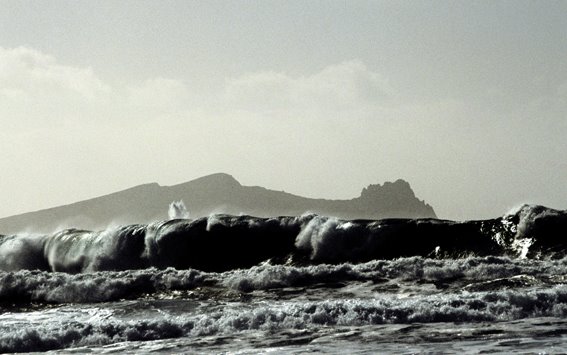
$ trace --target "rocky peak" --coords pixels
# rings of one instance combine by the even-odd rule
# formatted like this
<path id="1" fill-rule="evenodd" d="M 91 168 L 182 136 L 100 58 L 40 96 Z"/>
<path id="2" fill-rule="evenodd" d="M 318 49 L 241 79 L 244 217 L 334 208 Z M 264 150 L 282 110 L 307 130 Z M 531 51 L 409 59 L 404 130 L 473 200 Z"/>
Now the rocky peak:
<path id="1" fill-rule="evenodd" d="M 362 190 L 360 197 L 362 199 L 379 199 L 393 197 L 401 198 L 402 197 L 410 199 L 416 199 L 415 195 L 409 183 L 401 179 L 399 179 L 394 182 L 386 182 L 382 185 L 378 184 L 372 184 Z"/>

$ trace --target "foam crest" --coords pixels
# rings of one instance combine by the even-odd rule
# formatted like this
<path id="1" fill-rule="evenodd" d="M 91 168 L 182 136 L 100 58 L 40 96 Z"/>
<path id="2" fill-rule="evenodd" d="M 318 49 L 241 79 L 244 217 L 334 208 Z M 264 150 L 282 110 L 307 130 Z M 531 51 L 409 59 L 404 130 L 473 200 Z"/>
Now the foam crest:
<path id="1" fill-rule="evenodd" d="M 315 216 L 307 224 L 302 227 L 301 231 L 297 237 L 295 244 L 298 249 L 310 252 L 311 259 L 318 259 L 323 255 L 331 257 L 330 253 L 337 250 L 335 243 L 335 240 L 339 238 L 339 233 L 340 229 L 338 229 L 339 223 L 338 219 L 334 218 Z"/>
<path id="2" fill-rule="evenodd" d="M 42 235 L 34 235 L 25 234 L 21 235 L 0 236 L 0 270 L 6 270 L 8 271 L 26 269 L 34 269 L 47 270 L 48 268 L 47 262 L 43 256 L 43 247 L 45 242 L 46 236 Z"/>
<path id="3" fill-rule="evenodd" d="M 192 321 L 181 321 L 177 319 L 161 319 L 153 321 L 125 321 L 112 318 L 112 314 L 97 315 L 101 310 L 81 310 L 72 312 L 60 321 L 46 322 L 40 319 L 34 320 L 33 314 L 28 314 L 25 321 L 0 325 L 0 352 L 30 352 L 54 350 L 70 347 L 76 347 L 92 345 L 100 345 L 123 341 L 144 341 L 161 339 L 176 338 L 190 333 L 194 326 Z M 53 316 L 61 316 L 60 313 Z"/>
<path id="4" fill-rule="evenodd" d="M 512 210 L 502 218 L 503 222 L 514 236 L 510 247 L 515 250 L 520 257 L 536 257 L 555 256 L 558 252 L 562 257 L 567 249 L 567 242 L 563 237 L 567 228 L 567 211 L 561 211 L 538 205 L 532 205 L 526 204 Z"/>
<path id="5" fill-rule="evenodd" d="M 101 270 L 118 270 L 135 269 L 147 266 L 142 258 L 144 247 L 145 226 L 139 225 L 131 225 L 95 232 L 71 229 L 56 233 L 48 237 L 44 246 L 45 256 L 52 271 L 61 271 L 74 273 L 79 272 L 89 272 Z"/>
<path id="6" fill-rule="evenodd" d="M 468 322 L 510 320 L 536 316 L 547 316 L 564 317 L 567 313 L 567 286 L 557 286 L 544 291 L 503 291 L 454 294 L 439 294 L 427 296 L 400 298 L 394 294 L 374 299 L 342 299 L 319 302 L 282 302 L 274 305 L 268 304 L 250 309 L 231 309 L 206 316 L 208 322 L 207 333 L 257 329 L 269 331 L 284 328 L 308 328 L 333 325 L 347 326 L 392 323 Z M 198 322 L 193 332 L 202 335 Z"/>
<path id="7" fill-rule="evenodd" d="M 205 272 L 193 269 L 181 270 L 170 268 L 159 270 L 155 268 L 112 272 L 106 271 L 78 274 L 23 270 L 12 272 L 0 272 L 0 302 L 24 304 L 29 302 L 50 303 L 82 303 L 105 302 L 134 297 L 144 294 L 192 290 L 199 287 L 213 287 L 242 292 L 250 292 L 258 290 L 274 290 L 289 287 L 307 287 L 315 285 L 326 287 L 353 281 L 380 284 L 392 281 L 396 286 L 405 283 L 415 283 L 450 284 L 453 289 L 482 290 L 496 289 L 507 284 L 518 286 L 535 284 L 548 285 L 564 283 L 567 276 L 567 259 L 540 261 L 521 260 L 502 257 L 493 257 L 437 260 L 412 257 L 393 260 L 379 260 L 358 264 L 347 263 L 336 265 L 327 264 L 303 266 L 281 265 L 264 265 L 218 273 Z"/>
<path id="8" fill-rule="evenodd" d="M 239 270 L 223 273 L 220 280 L 223 285 L 246 292 L 289 287 L 300 287 L 316 285 L 332 285 L 338 283 L 354 281 L 380 283 L 392 280 L 397 284 L 401 282 L 411 282 L 440 284 L 449 283 L 456 287 L 466 287 L 473 288 L 476 284 L 488 281 L 501 280 L 512 277 L 519 276 L 534 277 L 542 283 L 562 283 L 567 275 L 567 259 L 542 261 L 535 261 L 512 259 L 505 257 L 490 257 L 440 260 L 417 257 L 412 257 L 393 260 L 377 260 L 359 264 L 346 263 L 337 265 L 324 264 L 299 267 L 288 265 L 262 265 L 243 270 Z M 491 285 L 483 284 L 484 289 Z"/>
<path id="9" fill-rule="evenodd" d="M 189 290 L 207 283 L 215 282 L 215 275 L 205 273 L 195 270 L 177 270 L 171 268 L 164 270 L 149 269 L 114 272 L 101 272 L 86 274 L 74 274 L 33 271 L 24 270 L 15 272 L 0 272 L 0 301 L 4 303 L 15 303 L 20 304 L 30 302 L 53 303 L 89 303 L 114 301 L 124 298 L 131 298 L 141 294 L 150 294 L 158 292 Z"/>

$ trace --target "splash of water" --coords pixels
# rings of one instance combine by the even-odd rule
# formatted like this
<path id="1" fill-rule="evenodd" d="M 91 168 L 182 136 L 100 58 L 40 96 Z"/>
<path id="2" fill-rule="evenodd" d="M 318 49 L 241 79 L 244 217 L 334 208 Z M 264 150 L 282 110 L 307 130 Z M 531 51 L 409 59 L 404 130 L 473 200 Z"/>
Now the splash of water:
<path id="1" fill-rule="evenodd" d="M 169 206 L 168 215 L 170 220 L 175 219 L 188 219 L 189 217 L 189 213 L 182 199 L 178 201 L 173 201 Z"/>

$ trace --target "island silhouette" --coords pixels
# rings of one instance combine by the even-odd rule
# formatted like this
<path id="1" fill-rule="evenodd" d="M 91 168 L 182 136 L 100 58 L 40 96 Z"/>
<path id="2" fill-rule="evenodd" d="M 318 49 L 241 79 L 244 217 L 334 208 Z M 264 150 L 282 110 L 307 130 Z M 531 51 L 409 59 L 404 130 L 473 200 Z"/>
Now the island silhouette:
<path id="1" fill-rule="evenodd" d="M 416 197 L 408 182 L 400 179 L 396 181 L 370 185 L 362 189 L 360 196 L 345 200 L 338 200 L 304 197 L 281 191 L 277 191 L 258 186 L 243 186 L 231 175 L 224 173 L 217 173 L 172 186 L 161 186 L 156 183 L 144 184 L 106 195 L 65 205 L 7 217 L 0 219 L 0 234 L 24 232 L 47 233 L 70 227 L 90 230 L 103 229 L 113 225 L 144 223 L 168 219 L 168 206 L 174 201 L 183 201 L 191 218 L 201 217 L 216 213 L 239 215 L 243 214 L 264 217 L 289 215 L 290 216 L 312 213 L 346 219 L 421 218 L 437 218 L 436 214 L 430 205 Z"/>

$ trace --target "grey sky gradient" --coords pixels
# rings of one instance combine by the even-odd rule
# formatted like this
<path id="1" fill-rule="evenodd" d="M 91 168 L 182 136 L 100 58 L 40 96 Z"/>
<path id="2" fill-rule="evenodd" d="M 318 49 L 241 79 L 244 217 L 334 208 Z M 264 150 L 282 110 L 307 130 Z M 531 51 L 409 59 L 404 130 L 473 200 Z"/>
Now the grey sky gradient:
<path id="1" fill-rule="evenodd" d="M 409 181 L 418 196 L 433 205 L 441 218 L 470 219 L 498 216 L 520 203 L 531 202 L 566 209 L 567 201 L 567 1 L 439 1 L 435 2 L 363 1 L 94 1 L 5 1 L 0 2 L 0 164 L 2 173 L 0 217 L 85 199 L 143 183 L 174 184 L 219 171 L 233 174 L 241 183 L 265 186 L 311 197 L 344 198 L 357 196 L 364 185 L 402 178 Z"/>

